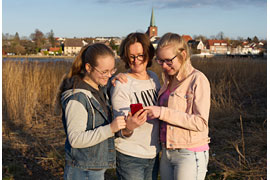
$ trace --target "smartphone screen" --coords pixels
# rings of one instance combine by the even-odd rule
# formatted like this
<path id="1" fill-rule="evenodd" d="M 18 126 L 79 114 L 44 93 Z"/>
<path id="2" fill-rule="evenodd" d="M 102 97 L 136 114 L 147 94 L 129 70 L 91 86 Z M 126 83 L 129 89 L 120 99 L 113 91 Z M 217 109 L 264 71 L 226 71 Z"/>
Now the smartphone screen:
<path id="1" fill-rule="evenodd" d="M 141 109 L 143 109 L 143 107 L 141 103 L 136 103 L 138 104 L 130 104 L 130 107 L 132 115 L 133 115 L 138 111 Z"/>

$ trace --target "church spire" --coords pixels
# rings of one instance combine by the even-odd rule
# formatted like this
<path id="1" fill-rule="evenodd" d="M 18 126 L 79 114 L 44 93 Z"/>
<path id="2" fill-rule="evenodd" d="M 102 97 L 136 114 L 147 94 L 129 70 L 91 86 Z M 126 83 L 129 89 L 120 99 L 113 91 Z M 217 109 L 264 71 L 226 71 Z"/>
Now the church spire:
<path id="1" fill-rule="evenodd" d="M 150 38 L 155 37 L 158 35 L 158 31 L 157 33 L 158 29 L 157 26 L 155 24 L 154 11 L 152 6 L 152 12 L 151 16 L 150 25 L 148 28 L 148 29 L 146 33 Z"/>
<path id="2" fill-rule="evenodd" d="M 153 8 L 152 7 L 152 11 L 150 25 L 152 27 L 156 26 L 155 25 L 154 12 Z"/>

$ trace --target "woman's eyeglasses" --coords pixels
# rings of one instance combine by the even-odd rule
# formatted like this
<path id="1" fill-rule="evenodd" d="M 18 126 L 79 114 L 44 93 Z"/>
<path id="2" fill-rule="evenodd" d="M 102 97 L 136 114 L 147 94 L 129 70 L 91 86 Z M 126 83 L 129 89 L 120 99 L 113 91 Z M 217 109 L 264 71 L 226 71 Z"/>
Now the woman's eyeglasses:
<path id="1" fill-rule="evenodd" d="M 138 61 L 143 61 L 144 59 L 144 55 L 140 55 L 134 56 L 135 55 L 130 55 L 130 59 L 132 62 L 136 60 L 134 59 L 140 60 Z"/>
<path id="2" fill-rule="evenodd" d="M 98 68 L 92 67 L 103 76 L 105 77 L 106 76 L 112 75 L 116 73 L 117 69 L 118 68 L 111 69 L 113 70 L 101 71 L 97 69 Z"/>
<path id="3" fill-rule="evenodd" d="M 171 66 L 173 64 L 173 60 L 178 56 L 176 54 L 173 58 L 169 59 L 164 59 L 166 60 L 158 59 L 156 56 L 156 59 L 155 59 L 158 64 L 163 65 L 163 63 L 165 63 L 169 66 Z"/>

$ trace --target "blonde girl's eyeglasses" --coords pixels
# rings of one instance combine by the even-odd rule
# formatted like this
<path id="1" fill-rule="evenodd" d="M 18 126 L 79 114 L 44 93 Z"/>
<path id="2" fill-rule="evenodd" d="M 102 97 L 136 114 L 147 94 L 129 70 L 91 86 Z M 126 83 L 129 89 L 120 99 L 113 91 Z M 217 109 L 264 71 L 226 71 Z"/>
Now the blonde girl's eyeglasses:
<path id="1" fill-rule="evenodd" d="M 176 54 L 173 58 L 169 59 L 163 59 L 165 60 L 161 59 L 160 59 L 156 57 L 155 61 L 156 59 L 156 61 L 159 65 L 163 65 L 163 63 L 165 63 L 169 66 L 171 66 L 173 64 L 173 60 L 178 56 Z"/>

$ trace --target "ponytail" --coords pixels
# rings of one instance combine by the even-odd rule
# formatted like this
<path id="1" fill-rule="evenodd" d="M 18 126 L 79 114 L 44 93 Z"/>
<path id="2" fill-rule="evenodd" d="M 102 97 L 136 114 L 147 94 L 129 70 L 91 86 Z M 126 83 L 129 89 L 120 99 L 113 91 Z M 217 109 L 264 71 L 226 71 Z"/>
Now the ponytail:
<path id="1" fill-rule="evenodd" d="M 83 47 L 82 47 L 78 55 L 75 59 L 69 72 L 68 73 L 65 78 L 70 78 L 76 75 L 77 75 L 82 78 L 84 75 L 84 71 L 83 60 L 85 57 L 85 52 L 86 52 L 88 47 L 90 46 L 88 45 Z"/>
<path id="2" fill-rule="evenodd" d="M 82 47 L 79 53 L 76 57 L 72 64 L 72 65 L 68 73 L 63 76 L 61 82 L 60 86 L 58 87 L 58 91 L 56 95 L 55 101 L 54 110 L 55 115 L 59 115 L 61 112 L 60 113 L 61 107 L 61 95 L 65 89 L 65 85 L 67 81 L 73 77 L 74 77 L 82 79 L 84 75 L 83 59 L 84 57 L 85 52 L 89 46 L 86 46 Z M 74 86 L 75 88 L 75 83 Z"/>

